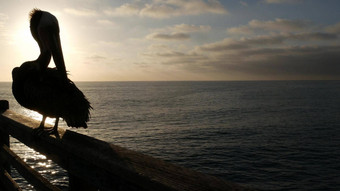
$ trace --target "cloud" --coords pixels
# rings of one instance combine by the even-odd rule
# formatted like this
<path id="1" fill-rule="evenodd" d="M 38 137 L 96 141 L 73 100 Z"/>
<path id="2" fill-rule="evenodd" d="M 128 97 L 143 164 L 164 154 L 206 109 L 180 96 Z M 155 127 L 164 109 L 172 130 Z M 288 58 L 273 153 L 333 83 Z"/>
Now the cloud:
<path id="1" fill-rule="evenodd" d="M 143 4 L 139 1 L 132 3 L 126 3 L 116 8 L 109 8 L 104 11 L 105 14 L 112 16 L 133 16 L 137 15 L 143 17 L 156 18 L 160 19 L 186 15 L 191 15 L 208 14 L 206 13 L 215 14 L 226 14 L 227 12 L 223 5 L 219 1 L 215 0 L 210 0 L 206 1 L 200 0 L 172 0 L 160 1 L 156 0 L 151 3 L 147 3 Z"/>
<path id="2" fill-rule="evenodd" d="M 338 54 L 340 50 L 340 46 L 336 45 L 332 46 L 324 43 L 319 44 L 309 44 L 314 41 L 333 42 L 338 39 L 336 34 L 317 32 L 312 32 L 308 33 L 288 34 L 258 36 L 250 38 L 242 38 L 238 40 L 232 39 L 225 39 L 219 42 L 211 43 L 196 47 L 196 52 L 203 55 L 208 55 L 210 62 L 205 64 L 218 71 L 227 73 L 234 72 L 243 73 L 249 75 L 254 75 L 277 79 L 286 79 L 289 77 L 301 77 L 323 79 L 323 78 L 332 79 L 339 79 L 340 73 L 340 54 Z M 302 41 L 302 45 L 289 45 L 288 41 Z"/>
<path id="3" fill-rule="evenodd" d="M 166 27 L 153 29 L 153 31 L 161 33 L 196 33 L 203 32 L 201 33 L 208 32 L 211 30 L 211 26 L 207 25 L 191 25 L 182 23 L 177 25 L 169 26 Z"/>
<path id="4" fill-rule="evenodd" d="M 299 31 L 306 30 L 311 27 L 311 23 L 309 21 L 295 20 L 291 20 L 278 18 L 273 21 L 265 21 L 253 20 L 249 21 L 247 25 L 240 26 L 238 27 L 234 27 L 227 29 L 227 32 L 231 34 L 251 34 L 258 31 L 263 31 L 290 32 L 294 32 Z"/>
<path id="5" fill-rule="evenodd" d="M 140 10 L 142 7 L 143 6 L 136 3 L 134 4 L 127 3 L 120 6 L 121 7 L 114 8 L 110 7 L 104 10 L 104 12 L 106 15 L 113 16 L 132 16 L 139 15 L 140 11 Z"/>
<path id="6" fill-rule="evenodd" d="M 289 79 L 289 77 L 301 78 L 305 76 L 311 79 L 316 78 L 339 79 L 340 73 L 340 56 L 338 53 L 340 50 L 340 46 L 299 46 L 295 47 L 287 47 L 271 48 L 259 47 L 247 49 L 242 49 L 238 51 L 222 54 L 205 54 L 209 56 L 209 62 L 202 63 L 205 65 L 209 65 L 211 70 L 228 74 L 233 73 L 241 73 L 253 76 L 262 76 L 262 78 L 281 79 Z"/>
<path id="7" fill-rule="evenodd" d="M 178 25 L 176 25 L 172 27 L 168 27 L 168 30 L 176 32 L 190 33 L 197 32 L 207 32 L 211 30 L 211 27 L 206 25 L 201 25 L 197 26 L 197 25 L 180 24 Z"/>
<path id="8" fill-rule="evenodd" d="M 265 30 L 284 31 L 298 31 L 302 29 L 305 29 L 308 25 L 309 27 L 310 22 L 306 21 L 296 20 L 291 20 L 278 18 L 273 21 L 265 21 L 253 20 L 249 22 L 249 27 L 256 29 L 260 29 L 261 28 Z"/>
<path id="9" fill-rule="evenodd" d="M 254 29 L 250 28 L 252 27 L 246 26 L 240 26 L 236 27 L 232 27 L 227 29 L 227 31 L 229 34 L 240 35 L 249 35 L 254 33 Z"/>
<path id="10" fill-rule="evenodd" d="M 227 29 L 228 33 L 237 33 L 242 36 L 238 38 L 232 37 L 226 38 L 222 40 L 197 46 L 194 50 L 195 54 L 204 55 L 207 59 L 199 64 L 199 68 L 216 73 L 228 75 L 241 74 L 245 76 L 254 76 L 259 79 L 340 79 L 340 53 L 339 55 L 340 48 L 339 43 L 340 23 L 324 27 L 317 26 L 308 21 L 280 19 L 276 19 L 271 21 L 266 21 L 252 20 L 246 25 Z"/>
<path id="11" fill-rule="evenodd" d="M 190 38 L 190 35 L 186 33 L 180 33 L 164 34 L 158 33 L 154 33 L 149 35 L 148 34 L 147 39 L 151 39 L 166 40 L 186 40 Z"/>
<path id="12" fill-rule="evenodd" d="M 337 34 L 322 32 L 309 32 L 311 33 L 306 33 L 292 34 L 286 35 L 286 38 L 289 39 L 294 40 L 311 41 L 322 41 L 335 40 L 339 37 L 338 36 Z"/>
<path id="13" fill-rule="evenodd" d="M 107 57 L 95 54 L 96 55 L 88 56 L 87 59 L 90 60 L 91 60 L 95 62 L 102 61 L 107 59 Z"/>
<path id="14" fill-rule="evenodd" d="M 201 50 L 206 51 L 210 51 L 217 52 L 231 50 L 244 49 L 249 47 L 250 46 L 244 43 L 241 43 L 235 40 L 231 39 L 224 39 L 223 41 L 219 42 L 212 43 L 203 45 L 198 48 Z"/>
<path id="15" fill-rule="evenodd" d="M 330 33 L 316 32 L 311 32 L 309 33 L 287 33 L 283 34 L 267 35 L 257 36 L 249 38 L 242 38 L 238 40 L 227 38 L 221 41 L 200 46 L 199 49 L 206 51 L 219 52 L 230 51 L 234 50 L 245 49 L 253 47 L 259 47 L 264 46 L 268 47 L 280 45 L 285 45 L 289 44 L 288 41 L 300 41 L 309 43 L 313 41 L 332 41 L 338 39 L 338 35 Z"/>
<path id="16" fill-rule="evenodd" d="M 104 19 L 100 19 L 96 21 L 98 22 L 97 23 L 106 27 L 111 26 L 115 26 L 115 23 L 110 20 Z"/>
<path id="17" fill-rule="evenodd" d="M 199 49 L 204 51 L 219 52 L 231 51 L 234 50 L 247 49 L 253 46 L 264 46 L 282 44 L 283 42 L 286 38 L 282 35 L 272 35 L 268 36 L 259 36 L 251 38 L 241 38 L 240 40 L 236 40 L 228 38 L 218 42 L 207 44 L 200 46 Z"/>
<path id="18" fill-rule="evenodd" d="M 69 14 L 82 17 L 93 17 L 98 15 L 96 11 L 91 9 L 81 8 L 65 8 L 64 11 Z"/>
<path id="19" fill-rule="evenodd" d="M 226 77 L 230 76 L 237 77 L 237 75 L 251 76 L 257 79 L 340 79 L 340 64 L 339 66 L 340 56 L 338 53 L 340 50 L 340 46 L 297 46 L 295 47 L 265 48 L 260 47 L 249 49 L 241 49 L 233 53 L 221 54 L 212 54 L 205 52 L 190 51 L 188 52 L 179 52 L 172 50 L 149 53 L 144 55 L 143 60 L 147 63 L 152 63 L 170 66 L 175 66 L 191 73 L 214 74 L 218 76 L 222 75 Z"/>
<path id="20" fill-rule="evenodd" d="M 248 3 L 244 2 L 245 1 L 240 1 L 240 4 L 246 7 L 248 6 Z"/>
<path id="21" fill-rule="evenodd" d="M 328 25 L 325 29 L 325 31 L 330 32 L 328 33 L 340 34 L 340 22 L 333 25 L 329 26 Z"/>
<path id="22" fill-rule="evenodd" d="M 263 2 L 270 4 L 285 4 L 290 3 L 288 4 L 296 3 L 300 3 L 304 0 L 264 0 Z"/>
<path id="23" fill-rule="evenodd" d="M 289 47 L 270 49 L 260 48 L 239 53 L 245 57 L 241 58 L 235 63 L 239 66 L 238 70 L 249 74 L 254 74 L 272 76 L 278 75 L 283 76 L 297 76 L 322 77 L 335 78 L 339 79 L 340 71 L 340 65 L 338 64 L 340 60 L 340 56 L 338 53 L 340 50 L 340 46 L 299 46 L 295 47 Z M 219 62 L 221 63 L 216 67 L 222 67 L 228 63 Z"/>
<path id="24" fill-rule="evenodd" d="M 0 31 L 3 31 L 5 28 L 6 23 L 9 17 L 5 14 L 1 13 L 0 14 Z"/>
<path id="25" fill-rule="evenodd" d="M 144 62 L 149 63 L 155 63 L 170 66 L 176 66 L 188 72 L 199 74 L 213 74 L 216 76 L 232 77 L 234 79 L 240 76 L 250 76 L 254 79 L 340 79 L 340 53 L 339 55 L 340 47 L 333 42 L 338 41 L 338 35 L 330 32 L 310 31 L 312 32 L 284 33 L 277 33 L 236 39 L 230 38 L 226 38 L 220 41 L 201 45 L 186 51 L 178 51 L 178 48 L 154 48 L 153 50 L 143 54 Z M 177 27 L 170 27 L 173 29 Z"/>
<path id="26" fill-rule="evenodd" d="M 170 66 L 180 66 L 186 68 L 190 67 L 192 64 L 196 65 L 200 63 L 204 60 L 206 60 L 206 58 L 204 55 L 198 54 L 194 52 L 179 52 L 173 49 L 165 48 L 161 49 L 155 49 L 149 50 L 146 52 L 142 54 L 142 60 L 143 60 L 147 63 L 155 64 L 158 65 L 160 64 Z"/>
<path id="27" fill-rule="evenodd" d="M 146 4 L 140 11 L 140 16 L 148 17 L 153 18 L 168 18 L 174 16 L 178 16 L 182 13 L 179 11 L 180 10 L 166 4 Z"/>
<path id="28" fill-rule="evenodd" d="M 1 13 L 0 14 L 0 38 L 3 37 L 5 37 L 5 39 L 8 35 L 7 31 L 6 22 L 7 22 L 9 18 L 8 15 Z"/>
<path id="29" fill-rule="evenodd" d="M 184 24 L 180 24 L 178 25 L 170 26 L 162 28 L 156 29 L 153 30 L 156 31 L 150 34 L 146 37 L 147 39 L 166 40 L 186 40 L 191 38 L 190 33 L 208 32 L 209 31 L 211 30 L 211 27 L 206 25 L 192 25 Z"/>

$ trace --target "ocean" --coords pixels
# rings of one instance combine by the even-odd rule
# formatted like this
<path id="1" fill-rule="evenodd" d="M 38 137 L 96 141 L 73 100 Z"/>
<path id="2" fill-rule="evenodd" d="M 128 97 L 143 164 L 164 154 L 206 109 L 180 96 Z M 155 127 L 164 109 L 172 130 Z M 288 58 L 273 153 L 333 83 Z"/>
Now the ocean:
<path id="1" fill-rule="evenodd" d="M 340 190 L 340 81 L 242 81 L 236 82 L 220 81 L 216 82 L 76 82 L 77 86 L 81 89 L 91 102 L 94 109 L 87 129 L 69 129 L 64 122 L 59 124 L 65 128 L 146 154 L 189 168 L 247 186 L 263 190 Z M 11 139 L 11 148 L 31 166 L 36 169 L 55 184 L 67 190 L 67 173 L 45 157 L 19 143 L 15 139 Z M 0 83 L 0 99 L 7 99 L 10 103 L 10 109 L 22 114 L 30 116 L 39 120 L 41 116 L 18 105 L 11 93 L 11 83 Z M 31 186 L 13 170 L 14 179 L 27 190 L 33 190 Z M 53 124 L 53 118 L 46 121 Z"/>

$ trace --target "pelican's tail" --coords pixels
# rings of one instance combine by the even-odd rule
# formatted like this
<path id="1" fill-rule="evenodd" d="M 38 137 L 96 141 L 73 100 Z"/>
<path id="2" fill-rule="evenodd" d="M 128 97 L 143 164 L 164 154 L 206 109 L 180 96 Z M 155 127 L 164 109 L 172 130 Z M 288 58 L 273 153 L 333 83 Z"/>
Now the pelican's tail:
<path id="1" fill-rule="evenodd" d="M 79 128 L 80 127 L 87 128 L 87 122 L 89 121 L 90 115 L 90 111 L 92 108 L 89 101 L 88 100 L 85 96 L 76 86 L 73 82 L 69 80 L 69 92 L 72 92 L 71 93 L 68 100 L 69 100 L 69 106 L 66 108 L 69 108 L 67 112 L 65 112 L 66 115 L 61 117 L 66 121 L 66 122 L 68 126 L 73 127 Z"/>

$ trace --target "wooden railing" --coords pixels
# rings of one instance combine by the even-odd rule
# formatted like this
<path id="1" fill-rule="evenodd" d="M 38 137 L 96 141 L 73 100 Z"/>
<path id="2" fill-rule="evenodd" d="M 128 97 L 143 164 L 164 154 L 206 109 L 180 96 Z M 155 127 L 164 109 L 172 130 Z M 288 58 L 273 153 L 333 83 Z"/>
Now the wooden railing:
<path id="1" fill-rule="evenodd" d="M 8 102 L 1 100 L 0 107 L 0 190 L 22 190 L 10 175 L 10 166 L 14 167 L 26 180 L 38 190 L 61 190 L 52 184 L 18 157 L 9 147 L 9 138 L 11 136 L 49 158 L 67 171 L 69 176 L 69 190 L 133 190 L 152 190 L 159 191 L 176 190 L 180 191 L 209 190 L 251 190 L 233 183 L 222 180 L 213 176 L 204 174 L 188 169 L 133 151 L 71 131 L 59 127 L 59 137 L 52 135 L 37 135 L 32 132 L 34 128 L 39 126 L 39 122 L 29 118 L 8 110 Z"/>

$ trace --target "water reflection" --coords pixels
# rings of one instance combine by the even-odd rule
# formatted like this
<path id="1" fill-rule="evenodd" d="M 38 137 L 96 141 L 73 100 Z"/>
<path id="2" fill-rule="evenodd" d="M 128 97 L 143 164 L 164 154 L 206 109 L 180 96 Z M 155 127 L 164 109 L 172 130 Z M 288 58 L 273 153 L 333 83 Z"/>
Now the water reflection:
<path id="1" fill-rule="evenodd" d="M 37 112 L 30 110 L 26 109 L 22 109 L 23 113 L 23 115 L 38 121 L 41 122 L 42 118 L 42 115 Z M 55 121 L 55 118 L 51 118 L 47 117 L 45 121 L 45 124 L 54 125 Z"/>

